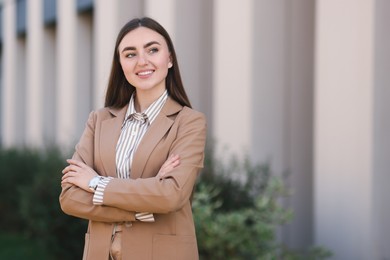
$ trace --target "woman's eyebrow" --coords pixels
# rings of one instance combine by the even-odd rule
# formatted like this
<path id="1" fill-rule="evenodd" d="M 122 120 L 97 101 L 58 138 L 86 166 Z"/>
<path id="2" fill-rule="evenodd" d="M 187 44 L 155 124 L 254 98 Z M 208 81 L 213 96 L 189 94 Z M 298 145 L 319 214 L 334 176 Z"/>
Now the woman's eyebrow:
<path id="1" fill-rule="evenodd" d="M 147 43 L 144 45 L 144 48 L 146 48 L 150 46 L 155 44 L 160 45 L 162 45 L 158 42 L 156 41 L 152 41 Z M 124 52 L 130 50 L 136 50 L 136 47 L 130 46 L 126 47 L 121 51 Z"/>
<path id="2" fill-rule="evenodd" d="M 152 41 L 150 42 L 145 44 L 144 47 L 145 48 L 146 48 L 150 46 L 155 44 L 160 45 L 162 45 L 158 42 L 156 41 Z"/>

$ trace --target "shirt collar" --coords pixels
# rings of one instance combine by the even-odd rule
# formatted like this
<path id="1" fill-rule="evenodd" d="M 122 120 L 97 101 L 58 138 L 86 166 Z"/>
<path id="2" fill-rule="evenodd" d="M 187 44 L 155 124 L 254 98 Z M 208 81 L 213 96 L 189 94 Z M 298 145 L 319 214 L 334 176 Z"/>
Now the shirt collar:
<path id="1" fill-rule="evenodd" d="M 142 113 L 146 114 L 147 118 L 148 118 L 147 122 L 150 126 L 155 119 L 163 106 L 167 100 L 168 94 L 167 90 L 165 90 L 163 94 L 155 101 L 144 111 Z M 135 92 L 134 92 L 131 97 L 130 99 L 128 108 L 126 113 L 125 120 L 126 121 L 129 116 L 135 113 L 137 113 L 135 108 L 134 106 L 134 102 Z"/>

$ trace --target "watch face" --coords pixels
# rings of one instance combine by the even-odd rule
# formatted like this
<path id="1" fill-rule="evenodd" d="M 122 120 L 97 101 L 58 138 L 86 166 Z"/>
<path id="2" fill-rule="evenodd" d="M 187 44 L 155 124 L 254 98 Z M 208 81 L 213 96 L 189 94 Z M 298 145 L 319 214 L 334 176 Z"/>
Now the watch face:
<path id="1" fill-rule="evenodd" d="M 89 184 L 89 188 L 95 190 L 96 190 L 98 184 L 100 179 L 99 177 L 95 177 L 92 179 L 91 180 Z"/>

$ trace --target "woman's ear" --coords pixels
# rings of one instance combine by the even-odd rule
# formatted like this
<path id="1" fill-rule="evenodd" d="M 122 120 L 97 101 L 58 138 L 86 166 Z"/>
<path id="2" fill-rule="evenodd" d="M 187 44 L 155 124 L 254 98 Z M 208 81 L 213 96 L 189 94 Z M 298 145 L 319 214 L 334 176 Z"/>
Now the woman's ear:
<path id="1" fill-rule="evenodd" d="M 172 60 L 172 56 L 170 55 L 169 59 L 168 68 L 171 68 L 173 65 Z"/>

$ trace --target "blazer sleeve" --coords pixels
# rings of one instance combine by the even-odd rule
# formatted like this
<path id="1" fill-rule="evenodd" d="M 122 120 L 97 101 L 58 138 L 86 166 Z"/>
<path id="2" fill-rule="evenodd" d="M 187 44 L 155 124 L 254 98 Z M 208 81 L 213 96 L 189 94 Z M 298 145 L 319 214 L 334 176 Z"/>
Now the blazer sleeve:
<path id="1" fill-rule="evenodd" d="M 105 189 L 103 205 L 110 206 L 137 212 L 166 213 L 177 211 L 189 202 L 199 171 L 203 166 L 205 142 L 206 142 L 206 119 L 202 113 L 187 108 L 182 110 L 177 117 L 173 126 L 177 131 L 176 136 L 170 145 L 169 150 L 169 154 L 176 154 L 180 155 L 181 164 L 163 178 L 154 177 L 146 178 L 130 179 L 125 181 L 117 179 L 112 179 Z"/>
<path id="2" fill-rule="evenodd" d="M 85 219 L 103 222 L 110 222 L 135 221 L 135 213 L 127 210 L 106 206 L 97 206 L 92 203 L 93 194 L 82 189 L 72 184 L 62 184 L 62 190 L 59 199 L 61 208 L 66 214 Z M 96 120 L 97 117 L 95 112 L 91 112 L 88 119 L 86 127 L 79 142 L 76 146 L 75 153 L 73 154 L 73 158 L 83 162 L 93 168 L 94 162 L 94 144 Z"/>

